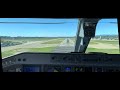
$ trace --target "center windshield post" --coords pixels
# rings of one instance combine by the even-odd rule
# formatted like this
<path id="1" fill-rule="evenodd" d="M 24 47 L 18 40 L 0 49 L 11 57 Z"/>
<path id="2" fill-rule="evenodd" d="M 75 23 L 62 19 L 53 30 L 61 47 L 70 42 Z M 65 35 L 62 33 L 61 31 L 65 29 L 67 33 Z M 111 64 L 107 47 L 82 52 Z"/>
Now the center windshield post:
<path id="1" fill-rule="evenodd" d="M 95 33 L 96 27 L 97 24 L 100 19 L 92 19 L 94 18 L 90 19 L 86 18 L 81 18 L 80 20 L 79 18 L 78 28 L 76 36 L 76 39 L 75 50 L 73 51 L 78 52 L 85 53 L 85 52 L 90 41 L 92 37 L 95 37 Z"/>

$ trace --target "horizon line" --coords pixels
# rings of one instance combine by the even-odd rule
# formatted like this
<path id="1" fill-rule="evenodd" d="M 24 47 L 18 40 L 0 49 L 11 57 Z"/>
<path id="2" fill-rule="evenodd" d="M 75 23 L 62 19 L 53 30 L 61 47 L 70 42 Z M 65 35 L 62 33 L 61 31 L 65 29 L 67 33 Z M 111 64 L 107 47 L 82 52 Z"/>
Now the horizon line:
<path id="1" fill-rule="evenodd" d="M 1 37 L 77 37 L 75 36 L 0 36 Z M 100 34 L 103 35 L 109 35 L 110 36 L 115 35 L 120 36 L 117 34 Z M 101 36 L 99 35 L 94 35 L 97 36 Z"/>

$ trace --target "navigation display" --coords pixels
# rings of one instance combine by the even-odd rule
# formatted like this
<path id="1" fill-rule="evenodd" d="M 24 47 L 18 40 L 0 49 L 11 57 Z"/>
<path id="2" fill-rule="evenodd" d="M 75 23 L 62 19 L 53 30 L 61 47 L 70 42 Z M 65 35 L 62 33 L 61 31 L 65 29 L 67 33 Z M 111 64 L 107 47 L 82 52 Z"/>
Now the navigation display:
<path id="1" fill-rule="evenodd" d="M 42 69 L 38 66 L 24 66 L 23 68 L 23 72 L 40 72 L 41 70 Z"/>

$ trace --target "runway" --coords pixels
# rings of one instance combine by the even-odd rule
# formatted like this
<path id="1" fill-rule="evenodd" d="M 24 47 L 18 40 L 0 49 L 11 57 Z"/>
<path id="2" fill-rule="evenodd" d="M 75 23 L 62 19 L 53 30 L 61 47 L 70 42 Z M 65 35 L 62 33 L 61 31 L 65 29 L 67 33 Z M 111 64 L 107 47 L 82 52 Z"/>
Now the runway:
<path id="1" fill-rule="evenodd" d="M 62 42 L 61 42 L 59 46 L 54 49 L 53 52 L 58 53 L 56 52 L 60 53 L 64 53 L 73 52 L 74 50 L 74 42 L 69 38 L 64 39 Z"/>

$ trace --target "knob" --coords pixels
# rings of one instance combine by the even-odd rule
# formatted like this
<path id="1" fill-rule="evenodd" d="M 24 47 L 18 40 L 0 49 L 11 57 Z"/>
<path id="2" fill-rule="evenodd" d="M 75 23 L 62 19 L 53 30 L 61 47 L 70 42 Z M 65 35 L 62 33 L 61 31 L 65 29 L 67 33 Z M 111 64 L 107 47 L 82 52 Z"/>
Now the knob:
<path id="1" fill-rule="evenodd" d="M 66 60 L 67 58 L 68 57 L 63 57 L 63 60 Z"/>
<path id="2" fill-rule="evenodd" d="M 53 60 L 57 57 L 52 57 L 52 61 Z"/>

